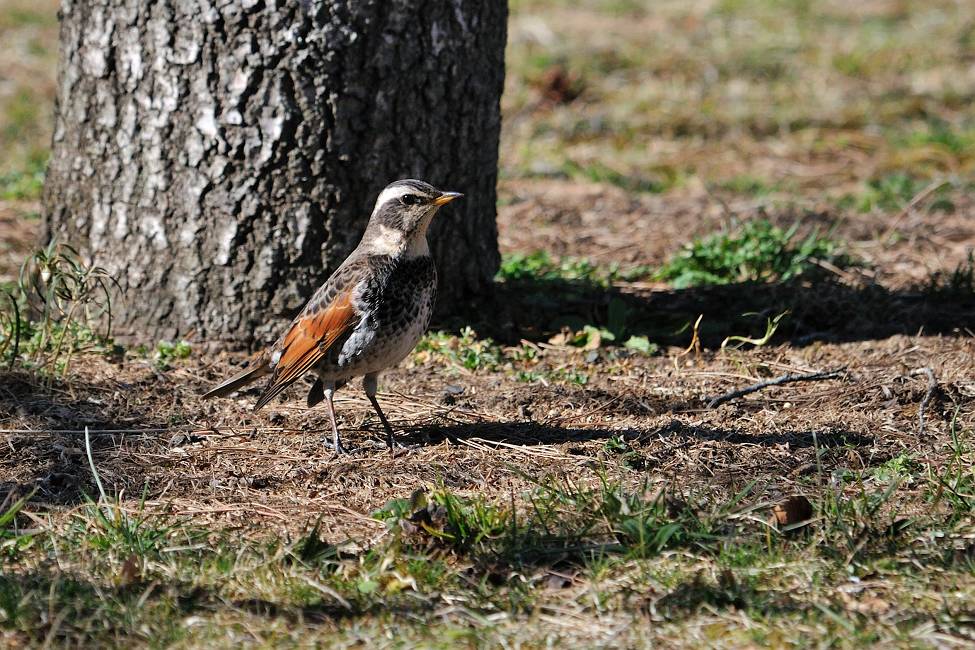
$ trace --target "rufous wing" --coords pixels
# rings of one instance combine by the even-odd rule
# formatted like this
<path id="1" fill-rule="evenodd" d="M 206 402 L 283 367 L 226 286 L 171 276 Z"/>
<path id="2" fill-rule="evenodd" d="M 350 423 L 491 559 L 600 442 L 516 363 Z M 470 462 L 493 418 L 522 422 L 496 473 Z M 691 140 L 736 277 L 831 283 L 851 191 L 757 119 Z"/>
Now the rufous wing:
<path id="1" fill-rule="evenodd" d="M 354 326 L 356 313 L 352 301 L 352 292 L 348 291 L 339 295 L 322 309 L 302 314 L 293 322 L 278 348 L 281 353 L 277 363 L 274 367 L 272 379 L 256 403 L 254 410 L 260 409 L 278 394 L 319 362 L 336 342 Z"/>

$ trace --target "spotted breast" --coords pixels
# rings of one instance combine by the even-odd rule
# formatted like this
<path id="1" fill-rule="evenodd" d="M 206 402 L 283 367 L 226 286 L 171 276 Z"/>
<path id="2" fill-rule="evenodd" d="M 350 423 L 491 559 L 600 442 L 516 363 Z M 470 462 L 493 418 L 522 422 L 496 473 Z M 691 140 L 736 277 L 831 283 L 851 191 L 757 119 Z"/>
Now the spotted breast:
<path id="1" fill-rule="evenodd" d="M 435 264 L 429 255 L 412 258 L 399 258 L 375 255 L 368 260 L 372 270 L 353 292 L 353 303 L 355 310 L 361 317 L 346 339 L 325 356 L 316 370 L 323 380 L 343 381 L 356 376 L 377 372 L 398 363 L 409 354 L 429 325 L 435 303 L 437 278 Z"/>

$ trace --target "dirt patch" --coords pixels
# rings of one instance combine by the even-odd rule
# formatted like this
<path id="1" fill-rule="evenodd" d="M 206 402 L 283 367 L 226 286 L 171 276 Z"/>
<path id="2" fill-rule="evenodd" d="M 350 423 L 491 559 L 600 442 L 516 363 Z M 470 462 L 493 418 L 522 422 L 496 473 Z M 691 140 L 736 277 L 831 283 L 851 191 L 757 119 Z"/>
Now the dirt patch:
<path id="1" fill-rule="evenodd" d="M 519 384 L 507 373 L 447 373 L 433 364 L 395 369 L 384 377 L 381 397 L 407 451 L 393 458 L 385 449 L 369 404 L 357 389 L 347 389 L 338 400 L 340 423 L 353 454 L 336 459 L 324 445 L 329 430 L 324 411 L 300 406 L 305 387 L 289 389 L 285 399 L 254 415 L 249 409 L 256 395 L 211 402 L 200 401 L 199 392 L 233 370 L 226 361 L 189 360 L 166 372 L 132 358 L 119 365 L 97 358 L 87 359 L 72 382 L 40 389 L 29 375 L 7 375 L 0 391 L 0 424 L 6 444 L 12 451 L 0 465 L 0 484 L 39 488 L 38 503 L 73 505 L 96 491 L 83 451 L 81 428 L 93 429 L 95 460 L 107 489 L 136 499 L 145 491 L 151 510 L 211 519 L 221 526 L 260 526 L 294 531 L 319 518 L 334 536 L 359 538 L 378 527 L 367 515 L 390 500 L 442 484 L 458 491 L 502 498 L 531 488 L 531 478 L 549 474 L 598 479 L 594 467 L 620 471 L 608 442 L 621 439 L 636 453 L 622 475 L 634 483 L 646 477 L 686 489 L 703 486 L 731 494 L 756 476 L 784 494 L 799 488 L 812 472 L 871 468 L 902 454 L 934 454 L 950 427 L 972 425 L 975 385 L 969 370 L 975 346 L 969 337 L 892 337 L 885 340 L 799 347 L 781 346 L 750 353 L 706 353 L 678 358 L 676 347 L 657 357 L 589 358 L 574 350 L 548 349 L 544 363 L 585 368 L 590 376 L 588 385 Z M 838 380 L 772 388 L 711 410 L 704 406 L 708 398 L 774 375 L 842 367 Z M 927 401 L 924 429 L 919 431 L 918 411 L 929 387 L 919 368 L 930 368 L 938 384 Z"/>

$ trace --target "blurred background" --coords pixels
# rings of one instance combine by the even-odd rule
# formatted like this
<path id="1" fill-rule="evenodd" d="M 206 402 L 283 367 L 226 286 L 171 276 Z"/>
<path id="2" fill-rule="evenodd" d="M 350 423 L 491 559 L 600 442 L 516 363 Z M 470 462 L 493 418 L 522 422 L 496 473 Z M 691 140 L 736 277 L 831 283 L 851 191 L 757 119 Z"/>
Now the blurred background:
<path id="1" fill-rule="evenodd" d="M 975 155 L 975 3 L 958 0 L 869 0 L 854 3 L 831 0 L 691 0 L 644 2 L 633 0 L 512 0 L 501 156 L 501 241 L 503 253 L 538 251 L 612 261 L 632 270 L 658 268 L 690 238 L 762 211 L 781 224 L 806 221 L 834 228 L 888 284 L 915 283 L 963 261 L 972 238 L 970 193 Z M 0 0 L 0 279 L 7 280 L 33 240 L 51 128 L 57 56 L 57 3 L 52 0 Z M 508 227 L 526 221 L 531 229 Z"/>

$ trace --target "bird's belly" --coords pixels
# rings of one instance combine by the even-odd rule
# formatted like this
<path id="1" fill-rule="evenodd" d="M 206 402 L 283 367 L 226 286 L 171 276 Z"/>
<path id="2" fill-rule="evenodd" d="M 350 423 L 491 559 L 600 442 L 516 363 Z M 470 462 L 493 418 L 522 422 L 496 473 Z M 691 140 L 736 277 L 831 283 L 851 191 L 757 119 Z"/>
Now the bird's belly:
<path id="1" fill-rule="evenodd" d="M 432 312 L 432 295 L 430 300 L 421 299 L 415 312 L 415 317 L 404 319 L 392 319 L 373 328 L 366 327 L 363 331 L 350 337 L 338 359 L 330 359 L 319 367 L 319 374 L 323 379 L 346 380 L 354 377 L 378 372 L 397 364 L 411 352 L 428 327 Z"/>

